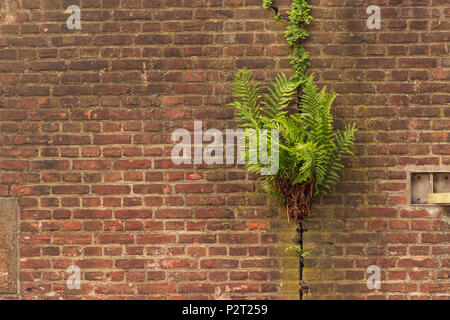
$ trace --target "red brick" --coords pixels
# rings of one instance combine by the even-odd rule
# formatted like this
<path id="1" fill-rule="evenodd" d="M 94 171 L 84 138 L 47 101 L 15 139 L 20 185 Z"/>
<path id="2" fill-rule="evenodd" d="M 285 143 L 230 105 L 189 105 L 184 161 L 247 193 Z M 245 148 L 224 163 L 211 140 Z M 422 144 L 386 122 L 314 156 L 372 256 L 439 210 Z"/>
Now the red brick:
<path id="1" fill-rule="evenodd" d="M 28 161 L 10 160 L 0 160 L 0 170 L 25 170 L 29 169 L 29 163 Z"/>
<path id="2" fill-rule="evenodd" d="M 103 195 L 128 194 L 130 193 L 130 188 L 129 186 L 117 185 L 94 185 L 92 188 L 92 192 L 96 194 Z"/>
<path id="3" fill-rule="evenodd" d="M 111 166 L 111 162 L 108 160 L 77 160 L 73 161 L 73 169 L 88 170 L 109 169 Z"/>

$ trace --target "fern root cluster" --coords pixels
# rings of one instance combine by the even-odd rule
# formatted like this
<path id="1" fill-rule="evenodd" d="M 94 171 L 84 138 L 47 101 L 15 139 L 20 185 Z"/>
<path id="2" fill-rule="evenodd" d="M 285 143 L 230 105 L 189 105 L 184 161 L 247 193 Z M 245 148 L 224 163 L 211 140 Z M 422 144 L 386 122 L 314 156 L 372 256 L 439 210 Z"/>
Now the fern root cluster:
<path id="1" fill-rule="evenodd" d="M 276 190 L 279 194 L 283 195 L 284 199 L 284 204 L 286 208 L 289 217 L 291 217 L 297 223 L 301 220 L 303 220 L 310 215 L 314 197 L 314 188 L 315 180 L 294 184 L 293 185 L 291 180 L 277 179 L 274 186 Z"/>

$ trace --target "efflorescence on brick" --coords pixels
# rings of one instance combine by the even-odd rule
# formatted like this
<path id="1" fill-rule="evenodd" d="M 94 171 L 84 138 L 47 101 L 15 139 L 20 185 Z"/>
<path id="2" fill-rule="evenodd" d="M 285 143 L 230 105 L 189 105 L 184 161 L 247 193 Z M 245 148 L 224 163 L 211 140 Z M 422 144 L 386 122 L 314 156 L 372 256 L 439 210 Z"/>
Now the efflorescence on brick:
<path id="1" fill-rule="evenodd" d="M 285 225 L 284 213 L 265 196 L 254 177 L 239 166 L 174 165 L 171 160 L 171 132 L 182 127 L 192 131 L 194 119 L 203 121 L 205 126 L 222 130 L 236 127 L 230 102 L 232 78 L 238 68 L 250 68 L 261 82 L 272 80 L 279 71 L 290 71 L 289 51 L 283 35 L 284 26 L 273 21 L 272 13 L 263 9 L 259 0 L 210 0 L 204 1 L 160 0 L 48 1 L 28 0 L 14 6 L 6 0 L 2 4 L 0 31 L 0 196 L 17 198 L 20 210 L 19 233 L 19 297 L 24 298 L 161 298 L 166 299 L 297 298 L 297 267 L 295 253 L 284 250 L 295 238 L 294 226 Z M 450 63 L 448 52 L 450 9 L 446 0 L 344 1 L 311 1 L 314 19 L 309 27 L 310 36 L 304 47 L 311 53 L 309 70 L 321 85 L 325 84 L 339 93 L 334 110 L 338 127 L 355 122 L 358 128 L 355 159 L 347 159 L 342 181 L 328 197 L 316 200 L 315 217 L 304 240 L 312 254 L 306 258 L 305 276 L 312 290 L 310 298 L 401 299 L 449 299 L 449 211 L 442 207 L 409 205 L 407 177 L 411 166 L 450 166 L 450 97 L 449 93 Z M 67 30 L 65 9 L 71 4 L 81 7 L 81 29 Z M 381 290 L 368 290 L 366 269 L 373 264 L 381 268 Z M 367 29 L 367 7 L 376 3 L 381 9 L 381 29 Z M 73 264 L 81 269 L 81 289 L 68 289 L 65 281 L 72 275 L 65 272 Z"/>

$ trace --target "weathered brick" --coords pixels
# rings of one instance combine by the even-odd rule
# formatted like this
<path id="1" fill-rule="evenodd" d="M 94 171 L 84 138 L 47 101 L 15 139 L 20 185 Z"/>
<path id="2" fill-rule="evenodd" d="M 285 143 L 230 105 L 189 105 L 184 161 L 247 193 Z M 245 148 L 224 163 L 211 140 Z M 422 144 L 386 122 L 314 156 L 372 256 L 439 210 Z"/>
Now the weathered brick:
<path id="1" fill-rule="evenodd" d="M 88 170 L 109 169 L 111 166 L 111 162 L 108 160 L 77 160 L 73 161 L 73 169 Z"/>
<path id="2" fill-rule="evenodd" d="M 92 192 L 96 194 L 104 195 L 125 194 L 129 194 L 131 189 L 129 186 L 115 185 L 94 185 L 92 188 Z"/>

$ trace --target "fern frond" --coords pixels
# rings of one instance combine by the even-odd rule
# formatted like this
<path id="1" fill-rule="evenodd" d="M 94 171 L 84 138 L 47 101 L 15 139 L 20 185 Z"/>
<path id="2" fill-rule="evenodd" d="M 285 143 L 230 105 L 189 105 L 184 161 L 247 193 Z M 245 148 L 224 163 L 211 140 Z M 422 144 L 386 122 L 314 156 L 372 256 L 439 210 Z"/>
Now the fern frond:
<path id="1" fill-rule="evenodd" d="M 268 116 L 273 119 L 281 117 L 286 113 L 285 109 L 290 103 L 293 99 L 297 89 L 300 84 L 300 81 L 292 81 L 288 79 L 284 73 L 280 73 L 276 78 L 275 82 L 272 82 L 272 88 L 267 88 L 270 94 L 265 94 L 266 101 L 262 104 L 266 107 L 261 110 Z"/>
<path id="2" fill-rule="evenodd" d="M 255 82 L 254 78 L 251 72 L 250 72 L 245 69 L 241 69 L 236 75 L 234 79 L 233 92 L 236 98 L 230 105 L 234 106 L 237 111 L 237 119 L 242 120 L 241 127 L 251 127 L 256 129 L 261 127 L 262 120 L 261 117 L 261 108 L 259 100 L 260 96 L 259 95 L 260 88 Z"/>

